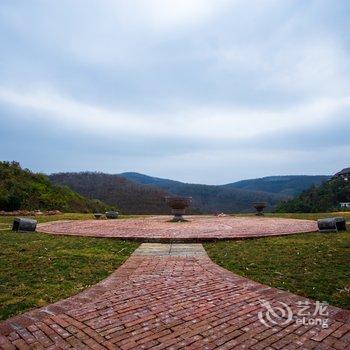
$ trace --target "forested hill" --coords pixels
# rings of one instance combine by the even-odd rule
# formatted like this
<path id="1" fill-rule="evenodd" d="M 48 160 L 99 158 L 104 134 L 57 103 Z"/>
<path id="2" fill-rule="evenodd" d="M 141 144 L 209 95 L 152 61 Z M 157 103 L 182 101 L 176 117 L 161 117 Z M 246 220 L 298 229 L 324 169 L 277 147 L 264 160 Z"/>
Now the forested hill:
<path id="1" fill-rule="evenodd" d="M 258 191 L 262 191 L 266 192 L 279 194 L 284 196 L 288 196 L 292 197 L 311 187 L 313 185 L 318 186 L 328 180 L 331 176 L 318 175 L 312 176 L 296 175 L 291 176 L 273 176 L 254 179 L 244 180 L 224 185 L 229 188 L 236 188 L 248 190 Z"/>
<path id="2" fill-rule="evenodd" d="M 226 213 L 255 211 L 251 204 L 256 201 L 263 201 L 268 203 L 269 209 L 273 208 L 276 203 L 287 197 L 276 194 L 259 191 L 253 191 L 241 189 L 231 188 L 225 186 L 221 186 L 185 183 L 177 181 L 149 176 L 142 174 L 129 172 L 120 174 L 120 176 L 143 185 L 151 185 L 159 187 L 166 191 L 175 195 L 186 196 L 191 196 L 193 199 L 194 205 L 200 212 L 205 213 L 225 212 Z"/>
<path id="3" fill-rule="evenodd" d="M 312 176 L 302 175 L 292 175 L 290 176 L 272 176 L 260 178 L 244 180 L 224 185 L 219 185 L 214 187 L 229 189 L 238 189 L 256 192 L 264 192 L 279 195 L 283 197 L 292 197 L 307 189 L 313 185 L 317 186 L 328 180 L 331 176 L 323 175 L 316 175 Z M 190 184 L 163 178 L 154 177 L 134 172 L 126 172 L 119 175 L 127 179 L 141 184 L 157 186 L 174 193 L 180 191 L 185 185 L 186 187 L 193 186 L 208 186 L 206 185 Z"/>
<path id="4" fill-rule="evenodd" d="M 167 179 L 150 176 L 144 174 L 133 172 L 125 172 L 118 175 L 121 177 L 137 183 L 139 184 L 156 186 L 167 190 L 172 190 L 178 186 L 187 185 L 191 185 L 186 183 L 174 180 Z"/>
<path id="5" fill-rule="evenodd" d="M 190 196 L 194 199 L 190 211 L 192 213 L 208 213 L 223 212 L 227 213 L 255 211 L 251 204 L 256 201 L 263 201 L 268 203 L 269 209 L 274 209 L 276 204 L 289 197 L 285 194 L 281 194 L 283 191 L 281 184 L 279 189 L 269 187 L 270 192 L 258 190 L 252 190 L 244 188 L 236 188 L 230 185 L 221 185 L 217 186 L 211 185 L 192 184 L 166 179 L 159 178 L 137 173 L 125 173 L 116 175 L 94 172 L 82 172 L 78 173 L 59 173 L 50 175 L 50 180 L 56 184 L 62 184 L 68 186 L 73 190 L 89 198 L 97 198 L 120 209 L 122 213 L 131 214 L 163 214 L 171 212 L 164 202 L 164 197 L 169 195 Z M 299 191 L 300 183 L 294 179 L 294 181 L 284 181 L 285 186 L 292 186 L 293 183 L 299 186 L 295 191 Z M 319 177 L 313 181 L 316 183 L 323 177 Z M 272 193 L 273 189 L 278 193 Z"/>
<path id="6" fill-rule="evenodd" d="M 287 201 L 281 202 L 277 207 L 277 212 L 327 212 L 339 209 L 339 202 L 350 202 L 350 181 L 345 180 L 344 178 L 338 177 L 324 183 L 320 187 L 313 186 L 296 197 Z"/>
<path id="7" fill-rule="evenodd" d="M 66 187 L 52 184 L 46 175 L 42 174 L 34 173 L 27 169 L 22 169 L 19 163 L 15 162 L 0 162 L 0 210 L 8 211 L 21 210 L 59 210 L 65 212 L 85 212 L 104 211 L 111 208 L 100 201 L 87 199 Z"/>
<path id="8" fill-rule="evenodd" d="M 134 176 L 132 180 L 124 178 L 123 175 L 115 175 L 93 172 L 82 172 L 78 173 L 59 173 L 50 175 L 50 180 L 56 184 L 62 184 L 68 186 L 73 190 L 89 198 L 98 198 L 109 204 L 114 205 L 120 209 L 123 213 L 130 214 L 169 214 L 170 210 L 165 203 L 164 197 L 171 195 L 189 196 L 193 197 L 193 204 L 189 210 L 189 213 L 241 212 L 253 211 L 252 202 L 257 201 L 267 201 L 271 209 L 282 197 L 274 194 L 236 189 L 229 189 L 218 186 L 213 186 L 194 184 L 187 184 L 176 181 L 161 179 L 156 179 L 156 184 L 152 179 L 148 183 L 146 175 L 138 174 L 138 181 L 144 180 L 143 183 L 136 183 L 137 179 Z"/>
<path id="9" fill-rule="evenodd" d="M 50 179 L 53 183 L 65 185 L 84 196 L 91 198 L 97 198 L 102 200 L 106 203 L 116 206 L 122 213 L 129 214 L 168 214 L 169 210 L 163 198 L 170 194 L 159 188 L 151 186 L 144 186 L 128 180 L 120 176 L 95 172 L 85 172 L 71 173 L 67 173 L 58 173 L 50 175 Z"/>

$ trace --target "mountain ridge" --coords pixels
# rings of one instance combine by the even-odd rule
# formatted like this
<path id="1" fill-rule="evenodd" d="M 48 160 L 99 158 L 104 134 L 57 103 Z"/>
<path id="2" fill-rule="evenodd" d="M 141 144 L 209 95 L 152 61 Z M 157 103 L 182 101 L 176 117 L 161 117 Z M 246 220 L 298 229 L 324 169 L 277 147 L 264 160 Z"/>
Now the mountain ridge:
<path id="1" fill-rule="evenodd" d="M 293 197 L 297 195 L 308 188 L 313 185 L 319 186 L 320 185 L 331 178 L 331 176 L 325 175 L 283 175 L 279 176 L 269 176 L 260 178 L 243 180 L 232 183 L 227 184 L 223 186 L 234 188 L 238 188 L 250 190 L 258 190 L 265 191 L 271 193 L 277 193 L 289 197 Z"/>
<path id="2" fill-rule="evenodd" d="M 276 190 L 267 192 L 263 186 L 256 186 L 253 190 L 248 187 L 255 183 L 263 182 L 269 179 L 283 184 L 288 183 L 287 178 L 292 180 L 301 179 L 307 179 L 307 184 L 300 186 L 291 192 L 300 192 L 307 187 L 310 181 L 314 184 L 323 180 L 326 176 L 295 176 L 269 177 L 259 179 L 243 180 L 243 189 L 242 182 L 220 185 L 211 185 L 187 183 L 179 181 L 151 176 L 135 172 L 126 172 L 119 174 L 107 174 L 100 172 L 69 172 L 52 174 L 48 177 L 54 183 L 68 186 L 73 190 L 88 198 L 97 198 L 110 205 L 114 205 L 124 213 L 129 214 L 166 214 L 170 212 L 164 201 L 164 197 L 173 195 L 184 196 L 189 196 L 193 197 L 193 203 L 189 211 L 190 213 L 247 212 L 255 211 L 251 203 L 258 201 L 267 202 L 268 206 L 267 210 L 273 210 L 279 202 L 293 196 Z"/>
<path id="3" fill-rule="evenodd" d="M 287 198 L 291 197 L 294 193 L 298 193 L 310 186 L 308 183 L 299 188 L 291 194 L 266 191 L 264 187 L 251 189 L 249 188 L 239 188 L 239 181 L 236 189 L 235 183 L 222 185 L 207 185 L 186 183 L 178 181 L 151 176 L 135 172 L 126 172 L 119 175 L 136 182 L 146 185 L 154 185 L 162 188 L 177 195 L 191 195 L 200 207 L 204 206 L 206 211 L 212 212 L 219 211 L 235 210 L 240 211 L 253 211 L 252 202 L 257 201 L 266 201 L 269 205 L 269 209 L 272 209 L 276 203 Z M 317 184 L 329 178 L 326 176 L 317 177 L 309 176 L 301 176 L 296 175 L 292 176 L 281 176 L 267 177 L 265 178 L 278 180 L 282 179 L 286 180 L 292 178 L 293 180 L 301 178 L 310 180 L 311 184 Z M 245 205 L 229 205 L 228 202 L 230 199 L 234 202 L 242 201 Z M 253 179 L 251 180 L 242 180 L 248 183 L 256 181 L 261 179 Z M 213 203 L 209 203 L 209 199 L 214 199 Z M 206 192 L 206 193 L 199 195 L 198 192 Z M 214 203 L 220 201 L 220 206 Z"/>
<path id="4" fill-rule="evenodd" d="M 173 195 L 186 196 L 191 196 L 194 200 L 188 212 L 195 214 L 225 212 L 247 212 L 252 211 L 252 202 L 257 201 L 266 201 L 272 209 L 283 197 L 273 194 L 235 189 L 227 189 L 219 186 L 195 184 L 186 184 L 178 181 L 151 177 L 140 173 L 108 174 L 93 172 L 81 172 L 79 173 L 62 173 L 52 174 L 49 176 L 52 182 L 56 184 L 66 185 L 73 190 L 89 198 L 95 198 L 100 199 L 110 205 L 114 205 L 124 213 L 129 214 L 168 214 L 170 210 L 165 203 L 164 197 Z M 127 178 L 127 176 L 133 178 L 132 180 Z"/>

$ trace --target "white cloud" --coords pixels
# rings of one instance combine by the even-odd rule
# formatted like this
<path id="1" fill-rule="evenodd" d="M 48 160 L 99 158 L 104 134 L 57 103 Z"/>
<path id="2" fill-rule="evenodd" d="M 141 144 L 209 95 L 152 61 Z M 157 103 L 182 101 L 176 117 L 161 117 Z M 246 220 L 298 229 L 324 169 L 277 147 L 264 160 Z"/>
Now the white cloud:
<path id="1" fill-rule="evenodd" d="M 105 65 L 112 67 L 117 65 L 130 66 L 140 64 L 154 54 L 154 48 L 174 35 L 188 31 L 220 15 L 228 6 L 232 7 L 236 0 L 91 0 L 87 7 L 86 0 L 77 0 L 73 2 L 69 0 L 63 0 L 59 2 L 36 1 L 26 3 L 23 9 L 19 9 L 14 6 L 5 6 L 0 13 L 0 19 L 20 37 L 35 47 L 40 47 L 73 60 L 90 65 Z"/>
<path id="2" fill-rule="evenodd" d="M 209 170 L 214 183 L 220 177 L 233 178 L 232 174 L 242 170 L 241 177 L 277 173 L 282 169 L 291 172 L 318 170 L 315 158 L 324 168 L 337 159 L 335 168 L 346 159 L 346 152 L 338 152 L 340 145 L 348 145 L 345 130 L 350 103 L 350 68 L 346 1 L 336 6 L 329 1 L 298 2 L 291 0 L 134 0 L 91 0 L 87 7 L 86 0 L 64 1 L 27 0 L 19 5 L 16 1 L 0 3 L 0 29 L 3 41 L 1 62 L 0 105 L 7 112 L 0 115 L 3 129 L 1 148 L 5 153 L 18 151 L 8 146 L 6 130 L 14 130 L 21 118 L 33 118 L 37 145 L 48 152 L 60 150 L 44 141 L 56 133 L 75 148 L 89 163 L 92 151 L 85 155 L 85 149 L 90 147 L 97 155 L 91 162 L 91 168 L 103 168 L 105 163 L 112 167 L 117 161 L 104 160 L 100 149 L 108 148 L 113 156 L 126 155 L 120 162 L 128 170 L 140 163 L 151 174 L 157 169 L 166 172 L 170 171 L 164 164 L 168 158 L 173 161 L 171 173 L 178 173 L 180 164 L 189 177 L 207 176 Z M 335 148 L 330 152 L 319 152 L 328 129 L 342 129 L 327 138 L 327 146 Z M 54 159 L 65 167 L 66 151 L 61 147 L 61 156 Z M 26 149 L 29 141 L 17 139 L 18 148 Z M 88 140 L 87 147 L 78 148 L 79 139 Z M 268 170 L 255 175 L 256 164 Z M 46 162 L 46 157 L 36 157 L 37 161 Z M 114 151 L 116 143 L 123 152 Z"/>
<path id="3" fill-rule="evenodd" d="M 0 100 L 3 104 L 13 106 L 20 109 L 22 118 L 28 118 L 25 113 L 29 109 L 34 112 L 29 115 L 58 126 L 96 135 L 112 135 L 117 132 L 124 135 L 150 137 L 162 137 L 202 139 L 221 141 L 236 140 L 244 140 L 254 137 L 263 136 L 272 132 L 289 131 L 308 128 L 312 128 L 314 124 L 321 125 L 334 121 L 336 114 L 350 108 L 350 96 L 333 99 L 321 99 L 310 103 L 279 111 L 275 110 L 232 108 L 215 108 L 209 105 L 202 107 L 193 106 L 167 114 L 161 112 L 157 114 L 135 113 L 125 110 L 109 109 L 69 99 L 49 90 L 26 93 L 13 91 L 2 87 L 0 91 Z"/>
<path id="4" fill-rule="evenodd" d="M 350 93 L 350 82 L 349 78 L 350 70 L 348 55 L 336 41 L 329 38 L 312 39 L 302 40 L 295 42 L 268 40 L 262 44 L 251 44 L 219 48 L 212 53 L 216 60 L 216 69 L 221 69 L 230 72 L 244 72 L 246 76 L 250 75 L 254 76 L 260 88 L 276 88 L 283 89 L 286 93 L 293 92 L 309 96 L 343 96 Z"/>
<path id="5" fill-rule="evenodd" d="M 158 30 L 164 30 L 173 29 L 178 30 L 184 27 L 195 25 L 220 13 L 229 2 L 228 0 L 218 0 L 214 1 L 210 0 L 138 0 L 135 1 L 126 0 L 119 2 L 116 6 L 121 10 L 119 18 L 123 20 L 124 24 L 127 21 L 138 25 L 141 24 L 145 24 Z"/>

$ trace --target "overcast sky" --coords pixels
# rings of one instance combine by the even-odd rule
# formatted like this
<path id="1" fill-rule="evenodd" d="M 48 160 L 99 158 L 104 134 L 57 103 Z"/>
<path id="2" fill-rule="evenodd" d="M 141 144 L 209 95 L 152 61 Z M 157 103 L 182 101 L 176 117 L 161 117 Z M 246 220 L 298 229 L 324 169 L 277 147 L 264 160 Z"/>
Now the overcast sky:
<path id="1" fill-rule="evenodd" d="M 95 170 L 113 173 L 133 171 L 191 182 L 222 184 L 246 178 L 288 174 L 330 174 L 350 165 L 350 4 L 348 0 L 303 0 L 71 0 L 0 0 L 0 160 L 19 160 L 24 167 L 43 172 Z"/>

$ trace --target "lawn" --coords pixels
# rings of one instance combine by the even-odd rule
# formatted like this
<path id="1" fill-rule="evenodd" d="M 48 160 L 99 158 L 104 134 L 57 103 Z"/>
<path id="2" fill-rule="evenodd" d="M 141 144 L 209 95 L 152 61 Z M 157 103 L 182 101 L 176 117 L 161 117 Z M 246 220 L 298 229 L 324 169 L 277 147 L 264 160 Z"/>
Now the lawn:
<path id="1" fill-rule="evenodd" d="M 4 319 L 32 308 L 40 307 L 77 293 L 105 278 L 124 262 L 133 251 L 139 244 L 114 239 L 104 238 L 72 237 L 47 235 L 38 233 L 14 233 L 7 229 L 14 217 L 0 217 L 0 319 Z M 65 214 L 56 216 L 41 216 L 37 218 L 41 222 L 62 219 L 82 219 L 93 218 L 88 214 Z"/>
<path id="2" fill-rule="evenodd" d="M 48 235 L 37 233 L 14 233 L 8 229 L 14 217 L 0 217 L 0 319 L 4 319 L 32 308 L 43 306 L 82 291 L 106 277 L 125 261 L 125 260 L 139 244 L 114 239 Z M 295 293 L 342 307 L 350 308 L 350 230 L 346 232 L 322 234 L 318 233 L 237 241 L 225 241 L 205 244 L 206 251 L 216 263 L 236 273 L 271 286 L 291 291 Z M 55 216 L 37 216 L 39 223 L 55 220 L 89 219 L 94 217 L 90 214 L 64 214 Z M 327 214 L 267 214 L 273 216 L 314 219 L 332 215 L 339 216 L 339 213 Z M 340 214 L 350 219 L 350 212 Z"/>
<path id="3" fill-rule="evenodd" d="M 345 308 L 350 308 L 350 230 L 345 232 L 333 233 L 313 233 L 276 237 L 270 237 L 253 240 L 227 241 L 205 244 L 205 248 L 213 261 L 231 271 L 259 282 L 317 300 L 326 301 L 333 305 Z M 350 220 L 350 212 L 345 213 L 319 214 L 269 214 L 269 216 L 308 219 L 315 219 L 330 216 L 345 216 Z"/>
<path id="4" fill-rule="evenodd" d="M 93 214 L 89 213 L 61 213 L 63 214 L 55 215 L 40 215 L 35 217 L 36 220 L 40 223 L 59 220 L 83 220 L 94 219 L 94 218 Z M 8 228 L 12 224 L 14 216 L 0 216 L 0 228 L 4 228 L 4 227 Z M 123 218 L 128 218 L 141 217 L 141 215 L 121 215 L 118 217 Z"/>

